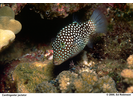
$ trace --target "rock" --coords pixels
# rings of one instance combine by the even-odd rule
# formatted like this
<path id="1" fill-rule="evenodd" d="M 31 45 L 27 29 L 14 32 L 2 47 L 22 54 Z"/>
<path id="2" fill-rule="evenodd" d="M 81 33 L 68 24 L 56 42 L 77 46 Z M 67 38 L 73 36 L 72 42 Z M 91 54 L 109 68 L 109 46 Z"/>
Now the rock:
<path id="1" fill-rule="evenodd" d="M 90 4 L 80 3 L 30 3 L 31 7 L 33 6 L 33 8 L 31 9 L 35 10 L 35 12 L 39 13 L 41 17 L 42 18 L 47 17 L 45 18 L 52 19 L 56 17 L 59 17 L 64 18 L 68 16 L 70 14 L 79 10 L 83 8 L 87 5 L 88 5 Z"/>
<path id="2" fill-rule="evenodd" d="M 58 92 L 57 88 L 52 85 L 53 84 L 46 82 L 48 81 L 45 81 L 37 85 L 36 90 L 35 88 L 36 93 L 58 93 Z"/>
<path id="3" fill-rule="evenodd" d="M 17 84 L 16 88 L 17 86 L 17 92 L 20 93 L 34 93 L 35 91 L 36 86 L 44 81 L 48 81 L 52 79 L 53 77 L 53 69 L 54 67 L 52 61 L 47 61 L 47 60 L 42 63 L 42 62 L 25 63 L 20 63 L 20 64 L 16 66 L 16 68 L 13 73 L 13 78 L 16 82 Z"/>

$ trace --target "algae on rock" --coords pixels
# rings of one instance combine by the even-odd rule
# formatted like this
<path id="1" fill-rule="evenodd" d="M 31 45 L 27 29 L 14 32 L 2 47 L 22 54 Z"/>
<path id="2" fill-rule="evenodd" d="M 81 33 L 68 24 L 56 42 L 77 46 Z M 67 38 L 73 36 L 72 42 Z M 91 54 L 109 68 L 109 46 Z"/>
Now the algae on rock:
<path id="1" fill-rule="evenodd" d="M 50 83 L 46 81 L 43 82 L 37 85 L 37 87 L 35 89 L 36 93 L 58 93 L 58 91 L 56 87 L 55 87 Z"/>
<path id="2" fill-rule="evenodd" d="M 53 77 L 53 69 L 54 67 L 52 62 L 51 61 L 47 61 L 47 60 L 42 63 L 42 62 L 25 63 L 21 63 L 18 65 L 17 66 L 13 73 L 13 77 L 14 79 L 17 83 L 17 92 L 20 93 L 34 93 L 35 91 L 35 89 L 38 84 L 43 82 L 44 81 L 48 81 L 52 79 Z"/>

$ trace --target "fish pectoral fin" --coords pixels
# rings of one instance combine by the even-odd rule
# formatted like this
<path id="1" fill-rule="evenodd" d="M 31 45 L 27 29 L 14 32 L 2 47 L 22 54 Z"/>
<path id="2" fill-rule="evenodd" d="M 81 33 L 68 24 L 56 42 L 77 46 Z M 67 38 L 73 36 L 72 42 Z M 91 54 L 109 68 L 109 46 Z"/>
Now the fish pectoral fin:
<path id="1" fill-rule="evenodd" d="M 93 46 L 93 41 L 89 40 L 87 44 L 87 47 L 91 48 L 92 50 Z"/>

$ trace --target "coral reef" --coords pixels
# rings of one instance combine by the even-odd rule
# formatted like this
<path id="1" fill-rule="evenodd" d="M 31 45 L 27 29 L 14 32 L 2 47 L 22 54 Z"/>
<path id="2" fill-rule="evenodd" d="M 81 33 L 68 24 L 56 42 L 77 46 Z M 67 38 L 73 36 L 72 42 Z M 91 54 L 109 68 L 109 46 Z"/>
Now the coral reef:
<path id="1" fill-rule="evenodd" d="M 109 76 L 105 76 L 100 78 L 97 77 L 97 75 L 94 70 L 90 70 L 89 68 L 84 68 L 81 70 L 83 71 L 78 74 L 68 71 L 63 71 L 58 75 L 54 81 L 55 83 L 55 80 L 58 80 L 56 84 L 58 84 L 54 86 L 50 83 L 46 82 L 47 81 L 40 83 L 42 84 L 38 84 L 35 90 L 37 91 L 35 92 L 52 93 L 50 92 L 54 93 L 53 92 L 59 93 L 57 92 L 66 93 L 116 93 L 118 92 L 115 86 L 115 84 L 114 80 L 110 77 Z"/>
<path id="2" fill-rule="evenodd" d="M 129 9 L 133 9 L 133 3 L 127 3 L 127 7 L 128 6 L 131 8 Z"/>
<path id="3" fill-rule="evenodd" d="M 18 42 L 18 40 L 15 40 L 11 46 L 5 50 L 0 54 L 0 83 L 1 87 L 0 88 L 0 92 L 9 93 L 13 93 L 11 92 L 16 93 L 17 91 L 17 84 L 16 80 L 14 80 L 12 76 L 14 69 L 15 71 L 16 66 L 20 64 L 21 63 L 27 63 L 36 62 L 40 61 L 43 62 L 46 60 L 50 60 L 51 59 L 52 61 L 52 51 L 50 47 L 49 48 L 49 44 L 48 46 L 43 46 L 46 44 L 40 43 L 39 44 L 35 46 L 35 44 L 30 42 L 26 42 L 26 41 L 22 43 Z M 46 63 L 48 61 L 45 62 Z"/>
<path id="4" fill-rule="evenodd" d="M 132 93 L 133 91 L 133 48 L 133 21 L 132 17 L 133 15 L 132 4 L 125 4 L 121 3 L 117 4 L 113 3 L 103 4 L 66 4 L 62 3 L 50 4 L 36 4 L 9 3 L 5 4 L 0 4 L 0 43 L 5 44 L 10 44 L 15 38 L 15 41 L 6 49 L 0 53 L 0 92 L 11 93 L 21 92 L 31 93 L 35 92 L 40 93 L 110 93 L 115 92 L 124 93 Z M 91 40 L 93 40 L 90 48 L 85 47 L 85 50 L 80 57 L 80 54 L 59 66 L 53 66 L 52 63 L 53 51 L 51 47 L 51 41 L 57 34 L 62 27 L 71 23 L 71 21 L 75 20 L 80 22 L 84 22 L 90 19 L 90 17 L 96 8 L 100 10 L 106 17 L 108 22 L 108 29 L 107 34 L 96 34 L 92 36 Z M 23 30 L 18 34 L 14 34 L 20 31 L 16 29 L 14 24 L 15 20 L 14 17 L 24 25 Z M 53 70 L 57 68 L 58 74 L 54 75 L 55 70 Z M 4 36 L 7 41 L 3 42 Z M 51 48 L 46 48 L 48 44 Z M 0 48 L 4 49 L 4 45 Z M 49 36 L 44 34 L 51 34 Z M 21 22 L 27 22 L 26 24 Z M 34 14 L 30 16 L 29 14 Z M 53 20 L 46 20 L 51 19 Z M 75 17 L 75 19 L 72 18 Z M 31 19 L 31 21 L 28 20 Z"/>
<path id="5" fill-rule="evenodd" d="M 75 89 L 75 93 L 91 93 L 93 89 L 92 85 L 88 84 L 87 82 L 82 80 L 82 78 L 78 78 L 74 80 L 73 84 Z"/>
<path id="6" fill-rule="evenodd" d="M 72 73 L 69 71 L 63 71 L 57 76 L 58 84 L 59 82 L 59 87 L 62 93 L 67 93 L 67 92 L 71 93 L 72 92 L 72 88 L 70 87 L 72 87 L 72 83 L 73 81 L 77 76 L 77 74 L 73 73 Z"/>
<path id="7" fill-rule="evenodd" d="M 0 9 L 1 8 L 5 6 L 8 6 L 9 7 L 14 11 L 15 15 L 16 15 L 21 12 L 21 11 L 25 6 L 27 3 L 1 3 L 0 5 Z"/>
<path id="8" fill-rule="evenodd" d="M 128 68 L 127 69 L 123 69 L 121 73 L 121 75 L 124 79 L 123 82 L 127 83 L 129 87 L 127 89 L 125 92 L 128 93 L 132 93 L 133 89 L 132 87 L 133 85 L 133 55 L 130 55 L 127 60 L 127 66 Z"/>
<path id="9" fill-rule="evenodd" d="M 113 27 L 112 31 L 110 31 L 108 32 L 106 37 L 104 37 L 105 41 L 105 43 L 104 48 L 103 48 L 105 52 L 102 54 L 104 57 L 108 57 L 110 59 L 121 59 L 126 60 L 129 55 L 133 53 L 133 50 L 130 48 L 133 48 L 133 40 L 132 42 L 133 37 L 132 30 L 129 24 L 126 23 L 121 21 L 122 22 L 117 22 L 113 23 L 112 27 L 113 25 Z"/>
<path id="10" fill-rule="evenodd" d="M 115 82 L 114 81 L 111 77 L 107 76 L 103 76 L 105 77 L 101 77 L 98 81 L 98 85 L 96 89 L 97 92 L 97 89 L 102 90 L 102 92 L 107 93 L 117 93 L 118 92 L 115 86 Z M 94 91 L 95 93 L 95 90 Z"/>
<path id="11" fill-rule="evenodd" d="M 79 73 L 79 74 L 74 73 L 69 71 L 62 71 L 57 77 L 57 78 L 59 85 L 58 87 L 61 92 L 66 93 L 74 93 L 72 92 L 77 93 L 98 93 L 102 92 L 107 93 L 114 93 L 118 92 L 115 86 L 115 82 L 114 81 L 111 77 L 107 76 L 106 76 L 99 78 L 98 77 L 94 70 L 90 70 L 89 68 L 82 68 L 80 72 Z"/>
<path id="12" fill-rule="evenodd" d="M 57 88 L 52 85 L 53 84 L 46 82 L 48 81 L 45 81 L 37 85 L 37 87 L 35 89 L 36 93 L 58 93 L 58 92 Z"/>
<path id="13" fill-rule="evenodd" d="M 90 70 L 88 69 L 90 68 L 83 68 L 79 71 L 81 78 L 82 78 L 84 82 L 85 80 L 88 84 L 93 85 L 98 81 L 98 77 L 96 73 L 94 72 L 96 71 Z M 81 72 L 81 70 L 82 70 L 82 71 Z"/>
<path id="14" fill-rule="evenodd" d="M 13 34 L 16 34 L 21 30 L 22 26 L 20 22 L 14 19 L 15 16 L 13 10 L 9 7 L 5 6 L 1 8 L 0 11 L 1 15 L 0 13 L 0 31 L 1 29 L 0 34 L 0 42 L 1 40 L 0 45 L 0 50 L 1 52 L 2 48 L 6 46 L 15 39 L 15 35 Z"/>
<path id="15" fill-rule="evenodd" d="M 47 61 L 47 60 L 42 63 L 42 62 L 25 63 L 22 63 L 18 64 L 13 73 L 13 80 L 15 80 L 17 84 L 17 92 L 20 93 L 30 93 L 28 92 L 32 93 L 35 92 L 35 88 L 37 84 L 42 83 L 40 82 L 51 80 L 53 77 L 53 72 L 52 74 L 53 69 L 53 65 L 51 61 Z"/>
<path id="16" fill-rule="evenodd" d="M 89 75 L 89 76 L 94 78 L 91 80 L 87 78 L 87 76 L 86 77 L 85 79 L 92 84 L 92 83 L 96 85 L 97 87 L 98 90 L 93 91 L 94 93 L 98 91 L 99 92 L 103 92 L 102 90 L 98 89 L 98 87 L 101 87 L 97 85 L 94 83 L 98 83 L 98 81 L 102 78 L 106 76 L 106 77 L 108 81 L 109 78 L 107 77 L 108 75 L 111 79 L 109 80 L 112 80 L 113 79 L 116 85 L 115 84 L 117 91 L 124 92 L 125 90 L 123 89 L 125 89 L 122 77 L 118 74 L 124 69 L 122 68 L 126 68 L 125 66 L 127 65 L 125 64 L 122 65 L 120 61 L 115 61 L 111 60 L 107 59 L 109 60 L 97 61 L 99 60 L 93 60 L 89 62 L 89 66 L 83 64 L 82 66 L 81 64 L 79 65 L 71 64 L 70 67 L 71 65 L 71 69 L 69 69 L 73 72 L 78 73 L 84 72 L 86 74 L 82 74 L 85 76 L 85 75 Z M 89 72 L 90 70 L 91 74 L 86 73 Z M 108 84 L 107 81 L 106 83 Z M 93 75 L 92 73 L 93 71 Z M 95 82 L 94 80 L 95 78 Z M 113 82 L 112 83 L 113 85 Z"/>
<path id="17" fill-rule="evenodd" d="M 133 86 L 133 65 L 132 67 L 133 63 L 133 55 L 130 55 L 127 60 L 128 69 L 123 69 L 121 73 L 121 76 L 125 78 L 124 82 L 129 83 L 127 84 L 132 84 Z"/>
<path id="18" fill-rule="evenodd" d="M 94 70 L 90 70 L 89 68 L 82 68 L 81 70 L 83 71 L 80 71 L 82 79 L 84 80 L 82 81 L 85 81 L 89 84 L 93 86 L 93 90 L 91 92 L 95 93 L 96 92 L 112 93 L 116 92 L 114 93 L 118 92 L 116 89 L 114 80 L 110 77 L 108 76 L 104 76 L 100 78 L 98 78 L 98 77 Z"/>
<path id="19" fill-rule="evenodd" d="M 69 14 L 73 14 L 72 13 L 77 11 L 85 7 L 87 4 L 79 3 L 74 4 L 76 3 L 53 3 L 55 4 L 51 3 L 33 3 L 29 5 L 33 6 L 32 7 L 32 9 L 39 13 L 40 13 L 40 14 L 42 17 L 43 19 L 43 15 L 44 16 L 49 19 L 53 19 L 55 17 L 59 17 L 64 18 L 68 16 Z"/>

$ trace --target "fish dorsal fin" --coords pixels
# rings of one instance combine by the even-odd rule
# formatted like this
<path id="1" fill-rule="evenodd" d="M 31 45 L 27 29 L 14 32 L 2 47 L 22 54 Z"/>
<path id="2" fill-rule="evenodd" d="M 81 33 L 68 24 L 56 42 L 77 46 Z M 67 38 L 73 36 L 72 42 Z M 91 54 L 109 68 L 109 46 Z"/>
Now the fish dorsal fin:
<path id="1" fill-rule="evenodd" d="M 80 22 L 78 19 L 78 18 L 74 12 L 73 17 L 73 22 L 81 23 Z"/>

